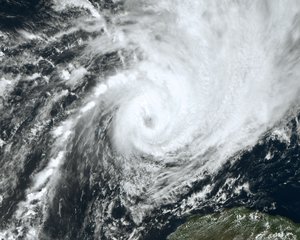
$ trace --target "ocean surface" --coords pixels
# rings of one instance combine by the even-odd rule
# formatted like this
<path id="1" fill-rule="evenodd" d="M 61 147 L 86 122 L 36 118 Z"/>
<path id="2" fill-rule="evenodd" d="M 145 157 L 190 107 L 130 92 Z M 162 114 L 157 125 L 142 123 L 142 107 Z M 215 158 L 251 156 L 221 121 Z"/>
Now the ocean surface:
<path id="1" fill-rule="evenodd" d="M 287 218 L 296 223 L 300 223 L 300 124 L 300 1 L 256 0 L 193 1 L 189 0 L 38 0 L 30 1 L 0 0 L 0 240 L 29 239 L 89 240 L 134 239 L 156 240 L 165 239 L 193 214 L 208 214 L 239 206 Z"/>

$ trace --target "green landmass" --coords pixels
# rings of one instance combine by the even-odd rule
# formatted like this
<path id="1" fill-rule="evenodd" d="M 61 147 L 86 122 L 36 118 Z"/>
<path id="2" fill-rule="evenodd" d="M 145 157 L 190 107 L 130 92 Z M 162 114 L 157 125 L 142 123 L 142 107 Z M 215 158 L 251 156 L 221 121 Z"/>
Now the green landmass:
<path id="1" fill-rule="evenodd" d="M 192 217 L 184 224 L 177 228 L 177 230 L 168 237 L 168 240 L 296 240 L 300 239 L 300 224 L 297 224 L 286 218 L 278 216 L 273 216 L 256 211 L 252 211 L 245 208 L 233 208 L 235 209 L 225 210 L 223 212 L 202 216 L 196 216 Z"/>

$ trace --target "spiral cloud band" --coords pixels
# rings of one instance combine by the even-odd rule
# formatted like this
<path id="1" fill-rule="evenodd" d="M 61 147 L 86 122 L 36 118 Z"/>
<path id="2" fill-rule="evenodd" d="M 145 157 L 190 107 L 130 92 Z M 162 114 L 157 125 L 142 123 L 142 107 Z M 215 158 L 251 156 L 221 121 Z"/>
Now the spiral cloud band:
<path id="1" fill-rule="evenodd" d="M 108 91 L 113 102 L 117 107 L 113 125 L 112 140 L 118 152 L 125 156 L 140 154 L 159 155 L 176 151 L 187 146 L 184 151 L 188 151 L 192 155 L 204 153 L 208 148 L 230 144 L 232 152 L 246 146 L 257 139 L 261 133 L 274 124 L 286 111 L 296 98 L 299 89 L 298 72 L 294 66 L 289 66 L 288 59 L 282 59 L 285 44 L 294 39 L 286 34 L 286 29 L 292 28 L 296 10 L 291 9 L 291 13 L 288 17 L 279 3 L 252 1 L 246 1 L 242 4 L 231 2 L 218 3 L 213 0 L 209 5 L 201 1 L 195 4 L 178 1 L 164 1 L 154 4 L 142 2 L 128 1 L 128 12 L 115 21 L 133 22 L 137 14 L 143 16 L 141 22 L 123 25 L 113 33 L 119 46 L 134 46 L 142 55 L 142 60 L 136 60 L 127 72 L 118 74 L 109 80 L 112 86 Z M 283 66 L 278 67 L 281 61 L 286 62 Z M 296 70 L 291 75 L 291 68 Z"/>
<path id="2" fill-rule="evenodd" d="M 21 5 L 11 1 L 5 1 L 8 8 L 7 22 L 0 22 L 0 38 L 7 46 L 0 49 L 1 73 L 0 106 L 3 114 L 1 118 L 0 155 L 3 159 L 0 186 L 0 210 L 7 213 L 3 214 L 0 236 L 4 239 L 111 239 L 159 239 L 151 236 L 156 230 L 170 232 L 189 214 L 228 206 L 226 201 L 230 199 L 236 205 L 247 202 L 265 210 L 266 202 L 275 209 L 275 197 L 284 202 L 279 194 L 288 189 L 299 189 L 297 184 L 298 154 L 296 150 L 291 154 L 294 159 L 283 165 L 284 157 L 272 158 L 284 148 L 291 150 L 290 145 L 280 143 L 290 141 L 290 136 L 282 136 L 283 141 L 268 143 L 276 129 L 285 126 L 299 112 L 300 74 L 300 5 L 298 0 L 212 0 L 97 0 L 41 1 L 34 11 L 25 16 L 17 11 L 21 7 L 31 8 L 24 0 Z M 290 126 L 295 135 L 299 134 L 299 116 Z M 270 180 L 275 185 L 284 185 L 278 192 L 269 192 Z M 1 26 L 16 24 L 16 31 L 2 31 Z M 267 176 L 265 182 L 255 174 L 259 167 L 266 169 L 260 172 Z M 265 166 L 251 167 L 258 151 L 261 158 L 255 161 Z M 264 150 L 255 151 L 262 138 L 265 143 Z M 15 6 L 17 16 L 10 18 L 10 6 Z M 34 14 L 41 14 L 44 18 L 40 23 Z M 283 211 L 294 207 L 281 204 Z M 270 168 L 280 177 L 273 178 Z M 293 147 L 300 146 L 294 138 Z M 252 156 L 242 157 L 252 150 Z"/>
<path id="3" fill-rule="evenodd" d="M 298 7 L 295 1 L 291 1 L 288 15 L 282 2 L 262 1 L 244 1 L 240 3 L 229 1 L 222 2 L 214 1 L 207 2 L 201 1 L 192 4 L 187 1 L 166 1 L 155 2 L 130 0 L 125 3 L 125 13 L 116 17 L 114 28 L 107 30 L 113 38 L 110 48 L 122 48 L 131 49 L 131 59 L 123 71 L 116 74 L 100 84 L 99 88 L 101 92 L 98 96 L 100 105 L 104 103 L 111 112 L 113 119 L 109 128 L 113 152 L 118 155 L 125 172 L 124 186 L 126 193 L 139 194 L 145 186 L 150 188 L 149 193 L 157 200 L 166 195 L 170 189 L 175 190 L 193 179 L 204 171 L 217 169 L 224 161 L 237 152 L 255 143 L 261 135 L 283 117 L 298 98 L 300 83 L 296 45 L 298 37 L 289 35 L 287 29 L 293 29 L 293 34 L 300 33 L 295 22 L 299 21 L 297 15 Z M 94 42 L 90 45 L 95 50 L 103 53 L 102 42 Z M 138 177 L 133 177 L 134 172 L 143 173 Z M 174 164 L 175 167 L 166 169 L 167 164 Z M 287 44 L 289 44 L 290 53 L 286 54 Z"/>

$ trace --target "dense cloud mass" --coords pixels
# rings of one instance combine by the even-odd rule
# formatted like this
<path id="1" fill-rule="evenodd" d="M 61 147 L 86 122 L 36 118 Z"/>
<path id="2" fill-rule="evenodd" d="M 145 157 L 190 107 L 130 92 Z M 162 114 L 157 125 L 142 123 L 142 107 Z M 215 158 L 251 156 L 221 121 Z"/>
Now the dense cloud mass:
<path id="1" fill-rule="evenodd" d="M 296 0 L 287 2 L 266 0 L 244 1 L 123 0 L 21 1 L 4 0 L 0 8 L 0 179 L 0 239 L 164 239 L 191 214 L 216 212 L 226 207 L 244 206 L 287 217 L 300 222 L 299 165 L 298 114 L 299 110 L 300 66 L 299 39 L 300 3 Z"/>

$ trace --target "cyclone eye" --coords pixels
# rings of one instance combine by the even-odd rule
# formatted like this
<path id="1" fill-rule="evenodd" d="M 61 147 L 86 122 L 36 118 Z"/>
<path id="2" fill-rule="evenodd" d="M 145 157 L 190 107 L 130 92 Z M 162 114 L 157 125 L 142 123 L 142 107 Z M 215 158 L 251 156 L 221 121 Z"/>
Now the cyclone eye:
<path id="1" fill-rule="evenodd" d="M 144 125 L 148 128 L 154 128 L 154 122 L 153 118 L 149 116 L 145 116 L 143 120 L 144 120 Z"/>

